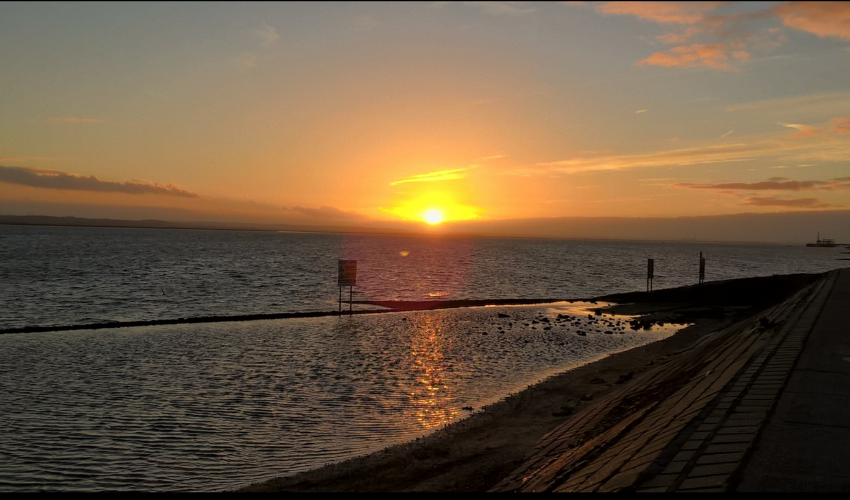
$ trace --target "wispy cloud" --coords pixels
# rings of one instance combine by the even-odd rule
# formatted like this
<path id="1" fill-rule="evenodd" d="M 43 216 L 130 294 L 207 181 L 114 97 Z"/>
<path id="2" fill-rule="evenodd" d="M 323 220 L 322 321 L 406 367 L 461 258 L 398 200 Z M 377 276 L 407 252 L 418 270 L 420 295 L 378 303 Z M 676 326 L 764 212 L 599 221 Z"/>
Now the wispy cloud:
<path id="1" fill-rule="evenodd" d="M 200 195 L 171 184 L 162 184 L 133 181 L 129 182 L 120 182 L 102 181 L 93 176 L 80 176 L 66 172 L 20 167 L 0 166 L 0 182 L 11 184 L 23 185 L 37 188 L 63 190 L 98 192 L 112 192 L 136 195 L 145 194 L 153 194 L 196 198 Z"/>
<path id="2" fill-rule="evenodd" d="M 670 185 L 673 187 L 725 191 L 736 190 L 759 191 L 827 191 L 850 190 L 850 178 L 845 177 L 824 181 L 811 180 L 809 181 L 798 181 L 781 178 L 774 178 L 767 181 L 763 181 L 750 183 L 725 183 L 707 184 L 677 183 Z"/>
<path id="3" fill-rule="evenodd" d="M 798 132 L 790 136 L 793 138 L 802 138 L 828 134 L 832 133 L 838 135 L 850 133 L 850 117 L 837 117 L 830 120 L 828 124 L 823 127 L 818 127 L 804 124 L 786 123 L 780 122 L 777 124 L 798 130 Z"/>
<path id="4" fill-rule="evenodd" d="M 275 44 L 280 38 L 280 37 L 276 29 L 264 22 L 261 28 L 255 31 L 255 33 L 260 39 L 263 46 L 269 47 Z"/>
<path id="5" fill-rule="evenodd" d="M 526 2 L 518 1 L 468 1 L 464 4 L 477 6 L 482 8 L 488 13 L 496 15 L 520 15 L 532 13 L 536 11 L 536 7 L 533 6 Z"/>
<path id="6" fill-rule="evenodd" d="M 715 44 L 695 44 L 687 46 L 678 46 L 664 52 L 657 52 L 646 58 L 637 62 L 636 66 L 657 66 L 673 68 L 681 68 L 704 67 L 726 71 L 739 71 L 739 69 L 729 64 L 730 60 L 747 60 L 751 54 L 742 49 L 743 45 L 737 44 L 713 43 Z"/>
<path id="7" fill-rule="evenodd" d="M 520 175 L 541 175 L 556 172 L 569 174 L 657 167 L 672 167 L 705 164 L 713 164 L 754 160 L 772 160 L 779 159 L 783 162 L 830 161 L 845 161 L 850 155 L 850 142 L 826 135 L 810 141 L 781 140 L 779 134 L 769 134 L 750 138 L 742 137 L 741 141 L 748 139 L 752 142 L 742 142 L 714 145 L 692 148 L 674 149 L 635 154 L 599 156 L 583 156 L 557 161 L 539 163 L 533 166 L 522 167 L 505 173 L 516 173 Z"/>
<path id="8" fill-rule="evenodd" d="M 345 211 L 334 207 L 326 206 L 322 206 L 318 208 L 311 208 L 298 206 L 285 208 L 283 209 L 296 212 L 319 219 L 331 219 L 354 220 L 366 220 L 370 218 L 366 216 L 353 211 Z"/>
<path id="9" fill-rule="evenodd" d="M 105 119 L 90 118 L 72 117 L 51 117 L 46 120 L 49 123 L 102 123 L 106 121 Z"/>
<path id="10" fill-rule="evenodd" d="M 648 111 L 647 109 L 641 109 L 639 110 L 638 110 L 634 113 L 639 114 L 644 113 Z"/>
<path id="11" fill-rule="evenodd" d="M 241 70 L 246 71 L 252 69 L 256 66 L 258 59 L 257 54 L 253 53 L 245 53 L 236 58 L 234 63 L 237 68 Z"/>
<path id="12" fill-rule="evenodd" d="M 404 179 L 391 182 L 390 185 L 392 186 L 404 183 L 417 182 L 431 182 L 451 180 L 461 179 L 467 176 L 466 172 L 469 168 L 461 168 L 459 169 L 454 169 L 444 170 L 423 174 L 414 175 Z"/>
<path id="13" fill-rule="evenodd" d="M 232 59 L 233 66 L 240 71 L 247 72 L 256 67 L 260 59 L 258 54 L 268 50 L 276 44 L 280 40 L 280 36 L 275 28 L 264 21 L 261 27 L 253 31 L 253 36 L 259 39 L 262 48 L 245 52 L 237 56 Z"/>
<path id="14" fill-rule="evenodd" d="M 811 137 L 817 135 L 823 134 L 825 131 L 816 127 L 803 124 L 786 123 L 778 122 L 778 124 L 785 127 L 794 129 L 798 131 L 797 133 L 791 135 L 792 138 L 800 138 Z"/>
<path id="15" fill-rule="evenodd" d="M 836 93 L 829 93 L 800 96 L 735 104 L 726 108 L 725 111 L 730 112 L 771 109 L 779 110 L 784 109 L 805 109 L 817 105 L 850 107 L 850 92 L 840 92 Z"/>
<path id="16" fill-rule="evenodd" d="M 811 198 L 791 199 L 772 197 L 751 197 L 743 200 L 741 204 L 750 206 L 771 207 L 784 207 L 807 208 L 826 208 L 834 206 L 823 202 L 816 198 Z"/>
<path id="17" fill-rule="evenodd" d="M 735 130 L 731 130 L 721 135 L 720 138 L 724 138 L 730 136 L 734 131 Z"/>
<path id="18" fill-rule="evenodd" d="M 598 171 L 620 170 L 644 167 L 658 167 L 681 166 L 711 163 L 721 163 L 751 159 L 758 149 L 748 144 L 734 144 L 651 152 L 640 154 L 607 156 L 603 157 L 580 157 L 564 160 L 538 164 L 542 167 L 547 167 L 565 173 L 576 173 Z"/>
<path id="19" fill-rule="evenodd" d="M 499 159 L 506 158 L 506 155 L 500 154 L 496 155 L 494 155 L 478 158 L 472 161 L 475 162 L 481 162 Z"/>

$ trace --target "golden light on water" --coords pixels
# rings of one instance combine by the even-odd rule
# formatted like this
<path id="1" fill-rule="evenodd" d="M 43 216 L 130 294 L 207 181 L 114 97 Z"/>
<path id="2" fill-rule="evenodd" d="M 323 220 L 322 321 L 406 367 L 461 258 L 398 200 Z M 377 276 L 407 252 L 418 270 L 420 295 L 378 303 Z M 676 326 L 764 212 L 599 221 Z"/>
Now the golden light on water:
<path id="1" fill-rule="evenodd" d="M 459 417 L 459 411 L 455 406 L 455 398 L 451 384 L 452 374 L 447 369 L 450 365 L 445 355 L 445 336 L 442 330 L 443 324 L 432 316 L 419 315 L 411 323 L 410 352 L 413 360 L 412 367 L 416 375 L 416 383 L 411 386 L 410 401 L 414 412 L 412 416 L 423 429 L 433 429 L 446 425 Z"/>

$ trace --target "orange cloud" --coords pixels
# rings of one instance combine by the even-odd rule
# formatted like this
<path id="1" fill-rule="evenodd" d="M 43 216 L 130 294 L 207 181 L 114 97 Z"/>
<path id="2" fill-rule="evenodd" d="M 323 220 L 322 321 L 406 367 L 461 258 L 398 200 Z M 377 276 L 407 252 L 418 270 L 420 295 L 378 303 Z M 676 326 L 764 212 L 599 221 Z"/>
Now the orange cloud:
<path id="1" fill-rule="evenodd" d="M 827 134 L 830 130 L 802 124 L 784 123 L 778 123 L 781 125 L 799 130 L 794 134 L 790 136 L 793 138 L 803 138 Z M 832 119 L 829 123 L 831 131 L 839 135 L 850 133 L 850 117 L 837 117 Z"/>
<path id="2" fill-rule="evenodd" d="M 465 172 L 468 168 L 456 169 L 444 170 L 423 174 L 414 175 L 404 179 L 392 182 L 389 184 L 392 186 L 404 183 L 415 182 L 430 182 L 450 180 L 463 179 L 468 175 Z"/>
<path id="3" fill-rule="evenodd" d="M 706 13 L 715 9 L 725 2 L 660 2 L 656 1 L 642 2 L 614 2 L 603 3 L 597 7 L 597 11 L 604 14 L 632 15 L 644 20 L 667 24 L 696 24 L 705 18 Z"/>
<path id="4" fill-rule="evenodd" d="M 727 71 L 739 71 L 729 64 L 729 52 L 734 48 L 728 44 L 694 44 L 689 46 L 679 46 L 664 52 L 656 52 L 647 58 L 637 62 L 636 66 L 648 66 L 652 65 L 664 67 L 686 68 L 693 67 L 707 67 Z M 731 54 L 733 58 L 741 60 L 748 58 L 750 54 L 742 50 L 736 50 Z"/>
<path id="5" fill-rule="evenodd" d="M 846 134 L 850 133 L 850 117 L 838 117 L 833 119 L 829 122 L 835 132 L 839 134 Z"/>
<path id="6" fill-rule="evenodd" d="M 819 128 L 812 126 L 802 124 L 784 123 L 779 123 L 780 125 L 798 130 L 798 132 L 790 136 L 793 138 L 803 138 L 815 136 L 823 134 L 825 131 Z"/>
<path id="7" fill-rule="evenodd" d="M 678 25 L 680 30 L 656 36 L 657 41 L 670 44 L 683 44 L 693 41 L 695 37 L 703 37 L 702 41 L 708 43 L 677 47 L 671 51 L 655 53 L 637 64 L 642 65 L 653 65 L 665 67 L 685 67 L 704 66 L 729 71 L 736 71 L 727 61 L 731 57 L 740 61 L 748 61 L 751 50 L 773 50 L 788 40 L 781 28 L 775 26 L 759 30 L 755 24 L 766 20 L 779 21 L 785 26 L 814 34 L 823 38 L 829 37 L 850 41 L 850 2 L 786 2 L 774 7 L 769 5 L 759 10 L 729 14 L 719 14 L 714 11 L 727 2 L 653 2 L 605 2 L 596 7 L 597 12 L 607 15 L 630 15 L 642 20 L 667 25 Z M 737 50 L 729 54 L 729 50 L 720 50 L 729 43 Z"/>
<path id="8" fill-rule="evenodd" d="M 732 56 L 736 59 L 740 60 L 745 61 L 749 60 L 751 54 L 746 51 L 742 50 L 732 51 Z"/>
<path id="9" fill-rule="evenodd" d="M 822 38 L 833 37 L 850 41 L 850 2 L 826 2 L 820 1 L 804 2 L 796 1 L 781 4 L 773 9 L 774 13 L 781 19 L 784 25 L 795 29 L 812 33 Z"/>

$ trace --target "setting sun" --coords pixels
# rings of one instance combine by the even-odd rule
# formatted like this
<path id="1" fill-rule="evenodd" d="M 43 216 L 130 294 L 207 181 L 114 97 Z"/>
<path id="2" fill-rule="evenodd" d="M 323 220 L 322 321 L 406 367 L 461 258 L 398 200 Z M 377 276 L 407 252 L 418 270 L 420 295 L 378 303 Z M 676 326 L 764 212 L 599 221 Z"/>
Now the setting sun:
<path id="1" fill-rule="evenodd" d="M 437 209 L 429 209 L 424 215 L 424 219 L 428 224 L 435 225 L 441 223 L 444 219 L 443 215 L 441 211 Z"/>
<path id="2" fill-rule="evenodd" d="M 435 226 L 448 221 L 462 221 L 478 219 L 482 216 L 482 209 L 468 203 L 463 195 L 461 186 L 455 186 L 456 191 L 427 189 L 421 190 L 410 188 L 401 194 L 402 196 L 391 202 L 392 206 L 387 208 L 380 208 L 381 211 L 403 220 L 425 222 L 430 225 Z"/>

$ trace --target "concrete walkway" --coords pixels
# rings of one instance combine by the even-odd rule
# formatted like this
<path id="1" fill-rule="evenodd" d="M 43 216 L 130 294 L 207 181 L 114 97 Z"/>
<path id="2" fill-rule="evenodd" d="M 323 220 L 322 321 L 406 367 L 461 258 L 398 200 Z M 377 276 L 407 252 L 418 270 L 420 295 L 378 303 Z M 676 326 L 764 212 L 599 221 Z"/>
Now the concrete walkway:
<path id="1" fill-rule="evenodd" d="M 850 380 L 850 270 L 842 270 L 813 328 L 782 392 L 775 410 L 757 442 L 752 457 L 744 467 L 742 482 L 736 487 L 737 491 L 797 491 L 801 492 L 850 491 Z"/>
<path id="2" fill-rule="evenodd" d="M 845 465 L 850 457 L 850 301 L 850 270 L 836 271 L 758 316 L 708 335 L 693 347 L 645 373 L 577 415 L 543 438 L 528 461 L 497 485 L 493 491 L 579 491 L 583 492 L 632 491 L 659 492 L 686 491 L 811 491 L 850 489 L 850 474 Z"/>

